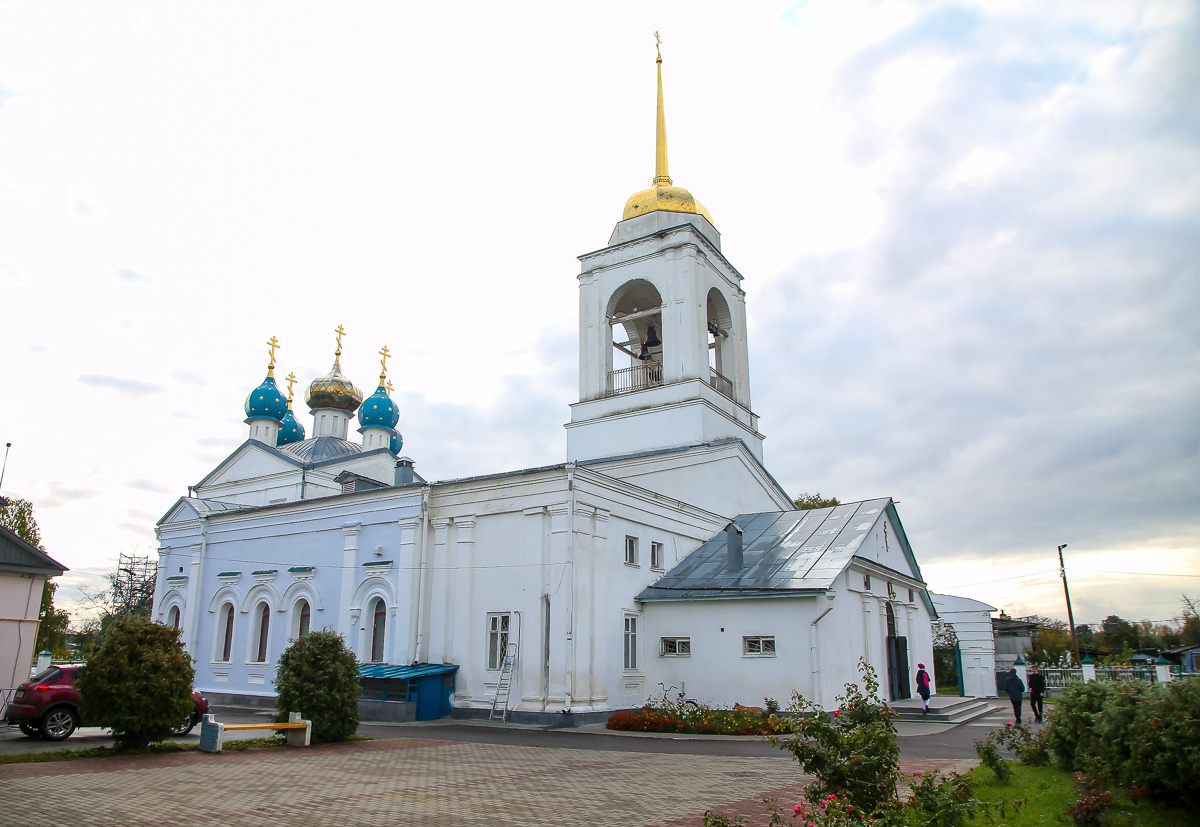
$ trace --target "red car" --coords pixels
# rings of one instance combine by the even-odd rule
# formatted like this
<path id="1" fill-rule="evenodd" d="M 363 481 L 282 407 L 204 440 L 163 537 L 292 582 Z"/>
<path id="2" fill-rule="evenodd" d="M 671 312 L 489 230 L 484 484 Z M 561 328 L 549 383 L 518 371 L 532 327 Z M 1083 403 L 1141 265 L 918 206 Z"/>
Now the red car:
<path id="1" fill-rule="evenodd" d="M 81 700 L 75 682 L 80 666 L 50 666 L 28 681 L 19 686 L 6 710 L 6 720 L 19 726 L 21 732 L 30 737 L 40 737 L 54 741 L 67 739 L 82 722 L 80 714 Z M 209 710 L 209 703 L 198 691 L 192 691 L 194 712 L 171 732 L 175 735 L 186 735 Z"/>

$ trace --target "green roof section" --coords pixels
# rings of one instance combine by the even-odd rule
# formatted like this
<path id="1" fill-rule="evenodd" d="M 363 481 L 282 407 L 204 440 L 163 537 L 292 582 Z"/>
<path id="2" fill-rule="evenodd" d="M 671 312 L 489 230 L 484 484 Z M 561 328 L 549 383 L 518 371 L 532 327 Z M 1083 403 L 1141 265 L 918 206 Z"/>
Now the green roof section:
<path id="1" fill-rule="evenodd" d="M 239 571 L 230 571 L 226 572 L 222 572 L 218 573 L 217 577 L 231 577 L 240 576 L 241 572 Z"/>
<path id="2" fill-rule="evenodd" d="M 388 566 L 392 565 L 393 561 L 389 560 L 385 561 L 379 561 L 367 562 L 363 564 L 363 568 L 370 567 L 375 567 Z"/>
<path id="3" fill-rule="evenodd" d="M 267 570 L 257 570 L 252 572 L 253 575 L 260 575 L 273 574 L 277 573 L 278 569 L 271 569 Z"/>
<path id="4" fill-rule="evenodd" d="M 296 566 L 288 568 L 288 572 L 293 573 L 297 573 L 310 572 L 314 570 L 314 566 Z"/>

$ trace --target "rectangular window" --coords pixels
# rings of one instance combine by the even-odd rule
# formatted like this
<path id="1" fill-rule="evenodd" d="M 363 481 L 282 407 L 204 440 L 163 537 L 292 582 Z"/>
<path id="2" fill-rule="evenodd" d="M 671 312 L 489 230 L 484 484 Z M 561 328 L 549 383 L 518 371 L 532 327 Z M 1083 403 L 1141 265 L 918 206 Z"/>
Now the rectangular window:
<path id="1" fill-rule="evenodd" d="M 664 547 L 662 543 L 658 542 L 651 542 L 651 558 L 650 565 L 652 569 L 661 570 L 664 568 Z"/>
<path id="2" fill-rule="evenodd" d="M 775 638 L 772 636 L 768 637 L 743 637 L 743 652 L 744 656 L 751 656 L 774 657 L 776 653 Z"/>
<path id="3" fill-rule="evenodd" d="M 625 541 L 625 565 L 638 566 L 638 538 L 630 536 L 626 536 Z"/>
<path id="4" fill-rule="evenodd" d="M 626 615 L 624 622 L 624 668 L 627 670 L 633 670 L 637 668 L 637 616 Z"/>
<path id="5" fill-rule="evenodd" d="M 870 592 L 871 586 L 871 578 L 869 574 L 865 574 L 864 577 L 864 589 Z"/>
<path id="6" fill-rule="evenodd" d="M 690 656 L 690 638 L 685 637 L 679 638 L 671 638 L 665 637 L 660 639 L 660 655 L 664 657 L 685 657 Z"/>
<path id="7" fill-rule="evenodd" d="M 508 651 L 510 622 L 510 613 L 491 613 L 487 615 L 488 627 L 488 670 L 500 670 Z"/>
<path id="8" fill-rule="evenodd" d="M 913 589 L 908 589 L 908 602 L 910 603 L 914 602 L 914 593 Z"/>

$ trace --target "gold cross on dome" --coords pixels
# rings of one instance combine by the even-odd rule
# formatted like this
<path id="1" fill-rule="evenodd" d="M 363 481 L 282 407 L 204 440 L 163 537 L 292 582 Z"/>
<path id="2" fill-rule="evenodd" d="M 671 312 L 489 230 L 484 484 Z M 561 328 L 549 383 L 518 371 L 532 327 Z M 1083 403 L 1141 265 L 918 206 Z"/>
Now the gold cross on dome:
<path id="1" fill-rule="evenodd" d="M 656 40 L 656 45 L 657 59 L 661 62 L 661 38 L 658 31 L 655 31 L 654 35 Z"/>
<path id="2" fill-rule="evenodd" d="M 340 356 L 341 350 L 341 341 L 342 337 L 345 333 L 343 326 L 339 324 L 335 331 L 337 343 L 336 355 Z"/>
<path id="3" fill-rule="evenodd" d="M 386 364 L 387 358 L 391 355 L 386 344 L 385 344 L 379 352 L 382 358 L 381 363 L 382 369 L 384 374 L 386 374 Z"/>
<path id="4" fill-rule="evenodd" d="M 389 395 L 393 392 L 394 387 L 392 381 L 387 379 L 386 385 Z"/>
<path id="5" fill-rule="evenodd" d="M 293 372 L 286 377 L 286 381 L 288 385 L 288 402 L 290 408 L 293 398 L 293 384 L 295 383 L 296 379 Z"/>
<path id="6" fill-rule="evenodd" d="M 275 335 L 270 338 L 267 343 L 269 347 L 269 357 L 270 365 L 273 369 L 275 362 L 275 350 L 280 346 Z"/>

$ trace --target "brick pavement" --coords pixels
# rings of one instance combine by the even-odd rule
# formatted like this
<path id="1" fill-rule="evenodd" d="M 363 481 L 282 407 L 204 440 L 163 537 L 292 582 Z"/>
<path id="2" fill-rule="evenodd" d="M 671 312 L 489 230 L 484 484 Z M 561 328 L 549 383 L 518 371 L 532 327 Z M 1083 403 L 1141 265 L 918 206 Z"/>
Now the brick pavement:
<path id="1" fill-rule="evenodd" d="M 21 827 L 53 823 L 84 827 L 145 827 L 167 825 L 409 825 L 609 825 L 698 827 L 705 809 L 750 816 L 754 825 L 765 824 L 761 799 L 774 795 L 787 810 L 800 798 L 805 780 L 794 763 L 777 757 L 688 755 L 531 747 L 414 739 L 337 744 L 305 749 L 94 759 L 57 763 L 0 766 L 0 824 Z M 906 773 L 930 768 L 961 768 L 973 761 L 902 761 Z"/>

